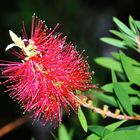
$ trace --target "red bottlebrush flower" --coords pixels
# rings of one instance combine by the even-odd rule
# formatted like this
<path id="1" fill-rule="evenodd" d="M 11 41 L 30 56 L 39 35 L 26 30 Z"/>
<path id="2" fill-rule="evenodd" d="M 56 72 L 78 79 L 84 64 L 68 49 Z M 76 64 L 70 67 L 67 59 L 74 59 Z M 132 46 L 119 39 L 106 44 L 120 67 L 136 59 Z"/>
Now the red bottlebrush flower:
<path id="1" fill-rule="evenodd" d="M 61 33 L 54 33 L 57 26 L 52 30 L 47 28 L 44 22 L 40 20 L 35 16 L 33 16 L 32 21 L 31 31 L 31 35 L 30 39 L 28 39 L 24 25 L 23 27 L 23 39 L 20 38 L 15 34 L 11 31 L 9 31 L 13 43 L 7 46 L 6 50 L 10 50 L 16 56 L 21 59 L 21 62 L 2 61 L 0 65 L 2 68 L 2 77 L 7 79 L 0 84 L 8 84 L 7 87 L 10 92 L 10 96 L 14 99 L 20 102 L 21 105 L 25 112 L 32 112 L 35 119 L 40 119 L 45 125 L 48 121 L 60 124 L 62 120 L 62 114 L 63 108 L 69 115 L 69 109 L 77 110 L 80 104 L 76 95 L 76 90 L 85 91 L 93 87 L 91 83 L 91 76 L 93 72 L 89 73 L 89 67 L 85 59 L 76 51 L 75 47 L 71 43 L 67 44 L 66 41 L 66 37 L 61 38 Z M 16 46 L 20 48 L 20 52 L 13 49 L 13 46 Z"/>

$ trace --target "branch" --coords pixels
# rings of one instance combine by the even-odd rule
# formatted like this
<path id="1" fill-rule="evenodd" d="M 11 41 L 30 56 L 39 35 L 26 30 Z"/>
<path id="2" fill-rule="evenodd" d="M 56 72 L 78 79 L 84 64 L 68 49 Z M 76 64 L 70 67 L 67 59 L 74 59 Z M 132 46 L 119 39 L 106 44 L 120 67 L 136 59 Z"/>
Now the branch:
<path id="1" fill-rule="evenodd" d="M 89 99 L 85 96 L 81 98 L 80 96 L 77 96 L 79 104 L 82 105 L 82 106 L 92 110 L 92 111 L 97 113 L 99 114 L 103 117 L 105 117 L 103 118 L 109 117 L 121 120 L 140 120 L 140 115 L 135 116 L 131 116 L 125 115 L 120 114 L 120 110 L 118 109 L 116 109 L 114 113 L 110 111 L 108 106 L 106 105 L 103 106 L 103 109 L 99 108 L 94 106 L 92 100 L 87 100 Z"/>
<path id="2" fill-rule="evenodd" d="M 0 129 L 0 138 L 9 133 L 18 127 L 25 123 L 29 120 L 29 117 L 27 116 L 23 116 L 25 117 L 18 118 L 18 119 L 14 121 L 9 123 L 1 128 Z"/>

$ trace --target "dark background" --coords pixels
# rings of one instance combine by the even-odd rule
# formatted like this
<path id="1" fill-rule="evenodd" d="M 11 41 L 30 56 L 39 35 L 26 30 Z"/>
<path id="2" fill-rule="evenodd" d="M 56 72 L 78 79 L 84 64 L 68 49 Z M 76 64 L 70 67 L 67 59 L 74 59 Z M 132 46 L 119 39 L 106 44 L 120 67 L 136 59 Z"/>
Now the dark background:
<path id="1" fill-rule="evenodd" d="M 93 82 L 100 85 L 104 84 L 110 80 L 108 77 L 110 76 L 107 70 L 95 64 L 94 58 L 98 56 L 110 56 L 111 51 L 115 51 L 116 49 L 101 42 L 100 43 L 99 37 L 110 36 L 108 30 L 114 27 L 114 25 L 112 21 L 112 17 L 115 16 L 117 17 L 125 23 L 127 23 L 129 14 L 134 18 L 140 20 L 140 4 L 139 0 L 119 0 L 115 1 L 89 0 L 30 0 L 13 0 L 9 1 L 5 0 L 0 5 L 0 59 L 13 60 L 17 59 L 10 54 L 4 51 L 6 46 L 11 43 L 8 31 L 9 29 L 16 33 L 19 37 L 21 34 L 22 21 L 24 21 L 27 28 L 28 32 L 30 31 L 31 20 L 31 16 L 35 13 L 40 19 L 45 20 L 48 27 L 55 27 L 56 23 L 60 23 L 60 27 L 56 30 L 62 33 L 67 36 L 67 42 L 73 42 L 77 47 L 78 51 L 85 49 L 85 56 L 88 55 L 89 56 L 88 61 L 90 65 L 91 69 L 95 71 L 95 75 L 93 77 Z M 33 126 L 31 122 L 28 122 L 1 138 L 4 140 L 31 140 L 31 137 L 33 137 L 37 140 L 46 140 L 53 139 L 52 135 L 49 133 L 48 128 L 42 127 L 36 122 Z M 1 90 L 0 99 L 0 127 L 1 127 L 14 120 L 22 116 L 22 110 L 17 102 L 13 102 L 11 98 L 8 95 L 8 93 L 4 93 L 5 87 L 0 85 Z M 77 122 L 77 118 L 72 114 L 71 118 L 64 117 L 64 122 L 68 129 L 74 125 L 75 129 L 77 129 L 73 139 L 83 140 L 86 136 L 86 135 L 81 128 Z M 98 119 L 90 119 L 91 122 L 98 123 Z M 57 136 L 57 128 L 53 133 Z"/>

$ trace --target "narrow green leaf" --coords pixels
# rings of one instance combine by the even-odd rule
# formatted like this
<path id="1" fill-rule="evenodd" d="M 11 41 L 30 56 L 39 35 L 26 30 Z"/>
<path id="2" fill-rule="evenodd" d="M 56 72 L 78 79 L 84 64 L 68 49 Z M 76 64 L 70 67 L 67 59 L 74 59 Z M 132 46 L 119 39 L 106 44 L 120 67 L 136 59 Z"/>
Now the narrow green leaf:
<path id="1" fill-rule="evenodd" d="M 125 120 L 121 120 L 123 121 L 119 121 L 106 126 L 105 128 L 106 128 L 111 131 L 113 132 L 114 131 L 125 122 L 127 121 Z"/>
<path id="2" fill-rule="evenodd" d="M 131 83 L 127 82 L 118 82 L 118 84 L 122 86 L 124 89 L 125 90 L 127 91 L 127 94 L 137 95 L 137 90 L 136 90 L 131 87 Z M 107 84 L 101 87 L 102 89 L 108 92 L 114 93 L 113 92 L 113 83 L 108 83 L 110 84 Z"/>
<path id="3" fill-rule="evenodd" d="M 140 125 L 132 125 L 134 126 L 129 126 L 118 128 L 117 131 L 124 130 L 137 130 L 140 126 Z"/>
<path id="4" fill-rule="evenodd" d="M 117 73 L 117 75 L 121 81 L 127 81 L 127 78 L 125 74 L 123 73 Z"/>
<path id="5" fill-rule="evenodd" d="M 125 48 L 127 46 L 134 49 L 135 47 L 136 49 L 136 44 L 134 39 L 126 34 L 120 32 L 115 30 L 110 30 L 110 32 L 118 37 L 123 40 L 123 43 L 124 41 L 126 45 Z"/>
<path id="6" fill-rule="evenodd" d="M 116 30 L 112 30 L 108 31 L 115 35 L 121 39 L 125 40 L 129 39 L 130 41 L 130 38 L 127 38 L 130 36 L 126 37 L 128 36 L 126 34 Z"/>
<path id="7" fill-rule="evenodd" d="M 137 27 L 133 18 L 131 17 L 133 16 L 129 16 L 129 24 L 132 31 L 136 34 L 138 34 L 138 32 Z"/>
<path id="8" fill-rule="evenodd" d="M 133 66 L 132 68 L 131 63 L 127 58 L 123 52 L 120 52 L 120 56 L 124 70 L 125 70 L 126 74 L 128 77 L 129 80 L 131 80 L 129 81 L 133 83 L 135 81 L 134 76 L 134 72 L 133 74 L 134 71 Z"/>
<path id="9" fill-rule="evenodd" d="M 95 134 L 93 134 L 89 135 L 86 139 L 87 140 L 100 140 L 101 138 Z"/>
<path id="10" fill-rule="evenodd" d="M 74 128 L 71 128 L 69 132 L 69 136 L 70 140 L 73 140 L 74 132 Z"/>
<path id="11" fill-rule="evenodd" d="M 132 109 L 132 105 L 129 97 L 126 90 L 119 84 L 118 83 L 114 83 L 114 88 L 113 86 L 116 95 L 121 104 L 121 105 L 129 115 L 132 115 L 133 113 Z"/>
<path id="12" fill-rule="evenodd" d="M 90 92 L 90 94 L 92 94 L 96 97 L 102 101 L 111 105 L 117 107 L 117 103 L 113 96 L 109 96 L 106 94 L 105 94 L 98 92 Z M 89 92 L 89 91 L 88 90 L 88 92 Z"/>
<path id="13" fill-rule="evenodd" d="M 114 83 L 118 82 L 117 81 L 117 78 L 115 72 L 111 69 L 112 81 Z"/>
<path id="14" fill-rule="evenodd" d="M 136 140 L 140 140 L 140 131 L 129 130 L 125 130 L 123 131 L 119 131 L 113 132 L 103 138 L 103 140 L 134 140 L 132 139 Z"/>
<path id="15" fill-rule="evenodd" d="M 133 67 L 136 72 L 136 73 L 140 74 L 140 63 L 136 60 L 130 57 L 126 56 L 130 63 Z M 120 54 L 115 52 L 113 52 L 112 55 L 114 58 L 120 61 Z"/>
<path id="16" fill-rule="evenodd" d="M 58 139 L 61 140 L 70 140 L 69 134 L 66 128 L 62 123 L 59 127 L 58 132 Z"/>
<path id="17" fill-rule="evenodd" d="M 87 121 L 83 112 L 81 108 L 79 108 L 78 113 L 78 117 L 81 125 L 85 132 L 87 132 L 88 128 L 87 123 Z"/>
<path id="18" fill-rule="evenodd" d="M 140 85 L 140 79 L 139 81 L 140 77 L 140 74 L 137 73 L 132 65 L 131 61 L 129 61 L 128 57 L 122 52 L 120 50 L 120 56 L 122 64 L 128 78 L 131 83 L 136 83 L 134 84 Z"/>
<path id="19" fill-rule="evenodd" d="M 90 125 L 92 126 L 88 126 L 88 129 L 94 133 L 102 138 L 112 132 L 106 128 L 102 126 L 96 125 Z"/>
<path id="20" fill-rule="evenodd" d="M 96 63 L 106 68 L 114 70 L 119 72 L 123 72 L 122 66 L 121 66 L 120 62 L 116 61 L 110 57 L 98 57 L 94 59 Z"/>
<path id="21" fill-rule="evenodd" d="M 119 53 L 115 52 L 113 52 L 111 53 L 114 58 L 118 60 L 120 60 L 120 56 Z"/>
<path id="22" fill-rule="evenodd" d="M 134 105 L 140 105 L 140 98 L 135 96 L 133 97 L 134 96 L 130 97 L 131 103 Z"/>
<path id="23" fill-rule="evenodd" d="M 138 67 L 140 67 L 140 63 L 136 60 L 130 57 L 126 56 L 130 63 L 135 66 Z M 120 54 L 116 52 L 112 52 L 112 56 L 116 59 L 120 61 L 121 60 L 120 55 Z"/>
<path id="24" fill-rule="evenodd" d="M 137 129 L 137 131 L 140 131 L 140 125 Z"/>
<path id="25" fill-rule="evenodd" d="M 100 39 L 102 41 L 106 43 L 120 48 L 125 49 L 126 49 L 125 44 L 124 42 L 117 39 L 106 37 L 104 37 Z"/>
<path id="26" fill-rule="evenodd" d="M 125 24 L 115 17 L 114 16 L 113 20 L 120 29 L 120 30 L 124 32 L 130 36 L 134 38 L 135 38 L 136 35 L 128 28 Z"/>
<path id="27" fill-rule="evenodd" d="M 126 114 L 124 111 L 124 109 L 120 102 L 118 98 L 117 97 L 116 101 L 118 105 L 118 107 L 122 113 L 122 114 Z"/>
<path id="28" fill-rule="evenodd" d="M 140 21 L 135 20 L 135 23 L 139 30 L 140 30 Z"/>

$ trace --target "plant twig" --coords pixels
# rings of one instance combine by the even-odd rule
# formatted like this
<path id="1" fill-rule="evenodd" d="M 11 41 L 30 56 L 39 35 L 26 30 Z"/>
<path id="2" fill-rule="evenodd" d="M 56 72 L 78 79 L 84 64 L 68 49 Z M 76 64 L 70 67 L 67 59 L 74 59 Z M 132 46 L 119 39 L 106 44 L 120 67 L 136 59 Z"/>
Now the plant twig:
<path id="1" fill-rule="evenodd" d="M 78 99 L 79 104 L 82 105 L 82 106 L 92 110 L 92 111 L 97 113 L 101 115 L 101 116 L 105 118 L 108 117 L 109 117 L 121 120 L 140 120 L 140 115 L 135 116 L 131 116 L 125 115 L 120 114 L 120 110 L 118 109 L 116 109 L 116 111 L 114 113 L 110 111 L 108 106 L 106 105 L 103 106 L 103 109 L 96 107 L 93 105 L 91 100 L 88 100 L 86 96 L 83 96 L 86 98 L 77 97 Z"/>
<path id="2" fill-rule="evenodd" d="M 0 138 L 9 133 L 18 127 L 25 123 L 29 120 L 29 116 L 28 115 L 20 118 L 19 118 L 16 120 L 7 124 L 1 128 L 0 129 Z"/>

